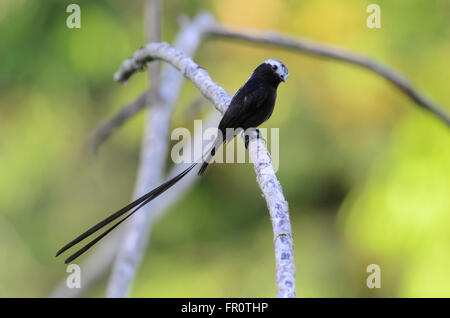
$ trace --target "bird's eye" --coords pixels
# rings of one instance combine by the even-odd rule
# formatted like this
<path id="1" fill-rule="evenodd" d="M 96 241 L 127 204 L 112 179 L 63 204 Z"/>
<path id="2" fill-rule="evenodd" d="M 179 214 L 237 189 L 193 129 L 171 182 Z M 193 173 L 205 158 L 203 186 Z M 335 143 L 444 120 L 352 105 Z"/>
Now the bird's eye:
<path id="1" fill-rule="evenodd" d="M 277 68 L 277 65 L 272 65 L 272 69 L 275 70 L 277 70 L 278 66 Z"/>

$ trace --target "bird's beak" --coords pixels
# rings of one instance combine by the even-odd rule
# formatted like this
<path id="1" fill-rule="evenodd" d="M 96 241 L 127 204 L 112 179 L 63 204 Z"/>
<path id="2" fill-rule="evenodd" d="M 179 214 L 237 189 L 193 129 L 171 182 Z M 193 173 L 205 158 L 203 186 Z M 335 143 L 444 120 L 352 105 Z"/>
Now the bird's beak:
<path id="1" fill-rule="evenodd" d="M 281 76 L 281 79 L 284 83 L 286 80 L 284 76 Z"/>

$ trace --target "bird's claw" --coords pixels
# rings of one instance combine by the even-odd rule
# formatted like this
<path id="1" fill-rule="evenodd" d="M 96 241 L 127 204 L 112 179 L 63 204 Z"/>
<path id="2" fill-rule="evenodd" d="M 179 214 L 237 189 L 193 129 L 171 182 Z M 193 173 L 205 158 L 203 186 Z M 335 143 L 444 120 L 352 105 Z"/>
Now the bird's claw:
<path id="1" fill-rule="evenodd" d="M 244 136 L 245 148 L 248 149 L 249 141 L 250 143 L 250 138 L 255 138 L 259 139 L 261 137 L 261 133 L 260 133 L 259 129 L 255 128 L 253 129 L 247 129 L 245 132 Z"/>

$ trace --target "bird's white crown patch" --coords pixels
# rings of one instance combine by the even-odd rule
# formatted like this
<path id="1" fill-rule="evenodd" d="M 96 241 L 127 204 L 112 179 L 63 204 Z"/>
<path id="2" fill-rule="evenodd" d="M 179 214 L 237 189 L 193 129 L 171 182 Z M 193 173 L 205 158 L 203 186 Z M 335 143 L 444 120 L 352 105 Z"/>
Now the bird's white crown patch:
<path id="1" fill-rule="evenodd" d="M 274 59 L 268 59 L 263 62 L 266 64 L 267 64 L 271 65 L 272 69 L 278 74 L 282 81 L 286 81 L 287 77 L 289 76 L 289 72 L 285 64 L 278 60 Z"/>

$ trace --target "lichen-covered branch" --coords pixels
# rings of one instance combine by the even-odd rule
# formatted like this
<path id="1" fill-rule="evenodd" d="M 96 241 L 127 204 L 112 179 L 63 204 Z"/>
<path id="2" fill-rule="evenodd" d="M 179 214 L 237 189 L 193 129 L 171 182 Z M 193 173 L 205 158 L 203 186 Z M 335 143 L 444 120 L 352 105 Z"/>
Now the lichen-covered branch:
<path id="1" fill-rule="evenodd" d="M 249 153 L 253 163 L 259 185 L 268 206 L 274 232 L 274 241 L 276 261 L 277 293 L 278 297 L 295 297 L 295 271 L 293 251 L 293 243 L 288 206 L 282 192 L 281 186 L 277 179 L 273 169 L 270 156 L 262 139 L 252 138 L 249 144 Z M 136 52 L 133 56 L 125 61 L 115 75 L 115 81 L 126 82 L 132 74 L 141 69 L 149 62 L 157 59 L 162 60 L 172 65 L 187 78 L 191 80 L 203 95 L 223 114 L 231 101 L 231 97 L 217 83 L 213 82 L 206 70 L 197 65 L 192 59 L 179 50 L 166 43 L 150 43 Z"/>
<path id="2" fill-rule="evenodd" d="M 132 57 L 124 61 L 120 69 L 114 75 L 115 80 L 123 83 L 127 81 L 132 74 L 144 68 L 148 63 L 158 59 L 165 61 L 173 66 L 187 78 L 191 80 L 197 87 L 204 97 L 211 101 L 220 112 L 224 113 L 230 102 L 231 98 L 224 89 L 211 80 L 206 70 L 193 62 L 189 56 L 165 42 L 159 43 L 151 43 L 143 47 L 134 53 Z"/>
<path id="3" fill-rule="evenodd" d="M 293 240 L 289 215 L 288 204 L 283 195 L 281 186 L 275 175 L 271 162 L 271 158 L 269 153 L 264 145 L 264 141 L 260 139 L 252 139 L 249 144 L 248 148 L 250 158 L 253 163 L 257 178 L 257 182 L 266 200 L 270 215 L 273 229 L 275 250 L 277 290 L 278 297 L 289 298 L 295 297 L 295 273 L 293 249 Z"/>

